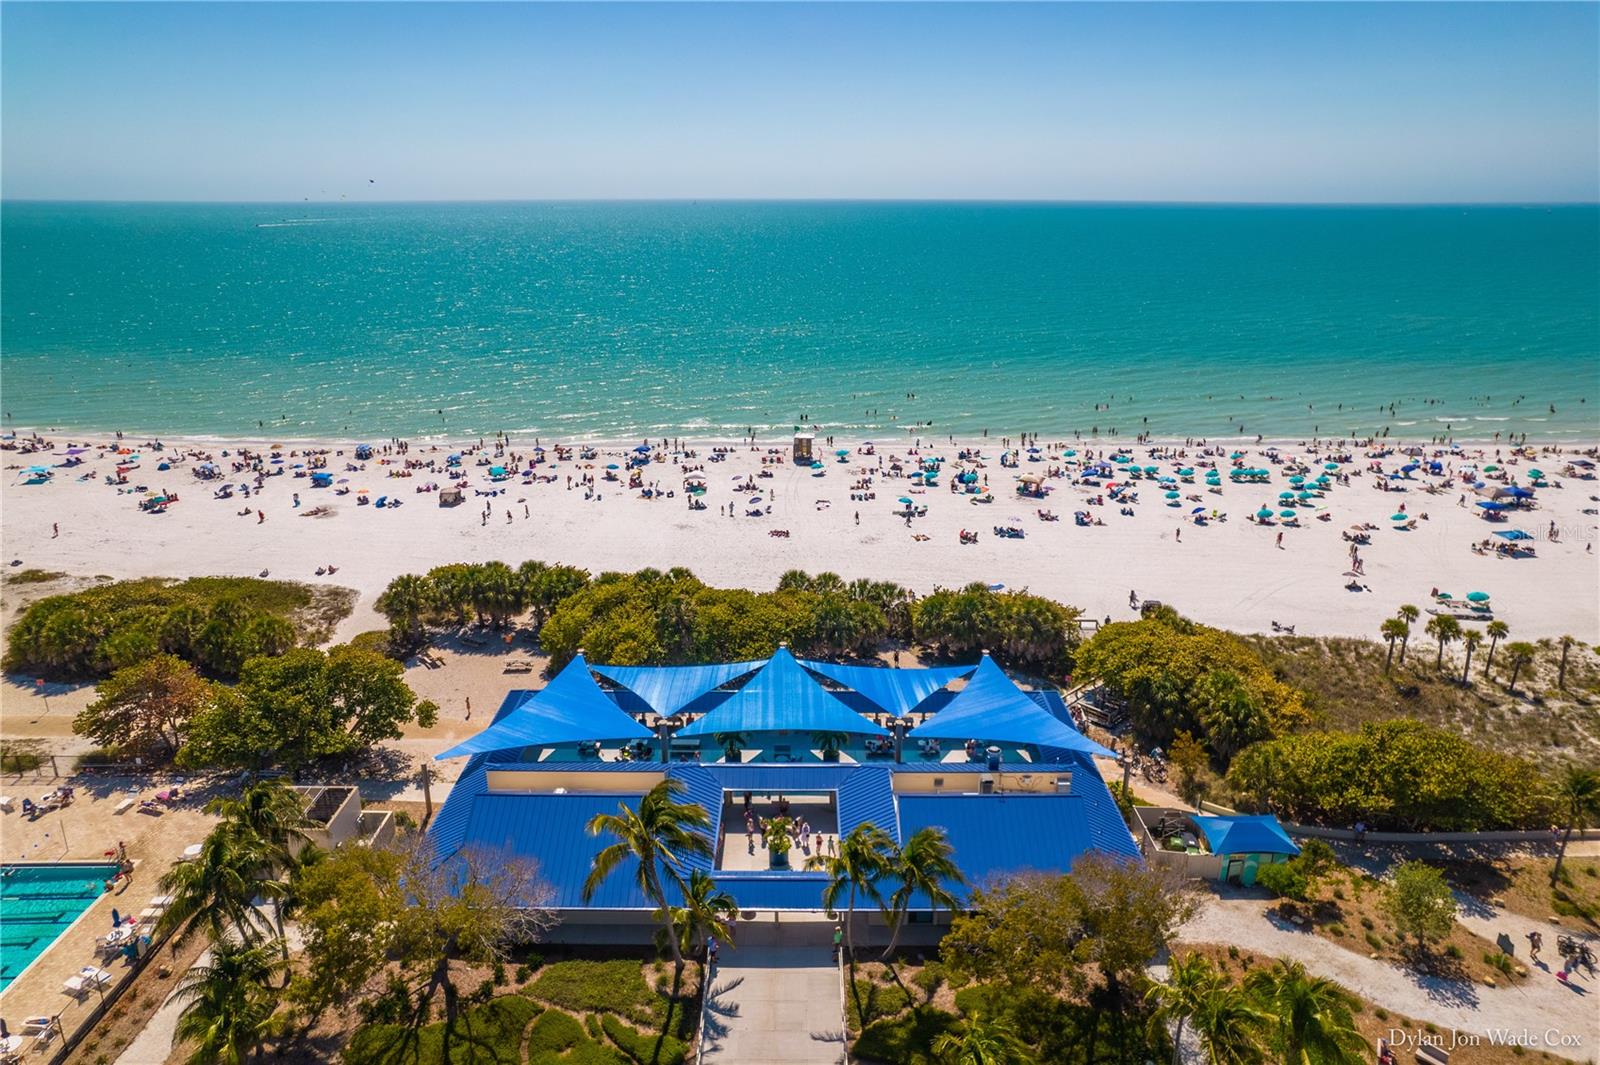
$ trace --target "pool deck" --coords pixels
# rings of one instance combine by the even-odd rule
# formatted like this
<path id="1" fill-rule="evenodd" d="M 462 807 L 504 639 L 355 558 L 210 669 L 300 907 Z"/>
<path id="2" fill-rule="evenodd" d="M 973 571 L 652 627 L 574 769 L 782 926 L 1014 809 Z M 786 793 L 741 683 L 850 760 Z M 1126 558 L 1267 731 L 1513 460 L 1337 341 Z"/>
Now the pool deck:
<path id="1" fill-rule="evenodd" d="M 77 1000 L 63 990 L 64 981 L 92 963 L 113 973 L 113 987 L 126 971 L 126 962 L 119 958 L 108 961 L 96 954 L 95 940 L 111 929 L 111 910 L 136 917 L 160 891 L 156 882 L 189 845 L 202 840 L 216 819 L 200 811 L 206 796 L 193 792 L 158 816 L 138 812 L 137 804 L 118 815 L 114 810 L 125 798 L 148 797 L 172 784 L 175 778 L 81 777 L 52 779 L 47 771 L 42 775 L 8 775 L 0 781 L 0 791 L 14 799 L 13 809 L 0 815 L 0 858 L 6 862 L 105 861 L 105 854 L 123 840 L 136 866 L 132 881 L 95 900 L 0 996 L 0 1013 L 17 1032 L 24 1017 L 57 1014 L 69 1034 L 98 1006 L 99 995 L 92 990 Z M 21 797 L 37 798 L 69 781 L 77 789 L 71 805 L 30 822 L 20 811 Z"/>

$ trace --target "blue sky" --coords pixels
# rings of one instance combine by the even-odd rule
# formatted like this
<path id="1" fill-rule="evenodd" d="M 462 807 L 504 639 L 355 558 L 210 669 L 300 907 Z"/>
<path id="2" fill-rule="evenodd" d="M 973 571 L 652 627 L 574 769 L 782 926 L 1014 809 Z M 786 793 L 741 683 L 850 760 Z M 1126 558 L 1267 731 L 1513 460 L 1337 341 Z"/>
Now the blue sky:
<path id="1" fill-rule="evenodd" d="M 9 198 L 206 200 L 652 198 L 967 198 L 1321 202 L 1593 201 L 1600 197 L 1600 7 L 1594 4 L 932 5 L 4 4 L 0 6 L 0 193 Z"/>

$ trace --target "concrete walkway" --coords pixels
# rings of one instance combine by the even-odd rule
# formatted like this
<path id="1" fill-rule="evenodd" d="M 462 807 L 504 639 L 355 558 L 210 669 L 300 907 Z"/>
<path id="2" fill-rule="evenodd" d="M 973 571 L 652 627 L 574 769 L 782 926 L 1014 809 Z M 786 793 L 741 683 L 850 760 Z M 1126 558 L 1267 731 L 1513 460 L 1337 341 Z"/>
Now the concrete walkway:
<path id="1" fill-rule="evenodd" d="M 1427 976 L 1344 949 L 1327 940 L 1278 921 L 1266 912 L 1273 900 L 1232 892 L 1213 900 L 1177 934 L 1180 942 L 1232 945 L 1257 953 L 1301 962 L 1313 974 L 1333 980 L 1392 1012 L 1466 1033 L 1489 1036 L 1491 1032 L 1529 1033 L 1541 1042 L 1534 1048 L 1580 1062 L 1600 1062 L 1600 983 L 1588 974 L 1571 977 L 1566 985 L 1558 982 L 1551 973 L 1536 968 L 1522 985 L 1497 988 Z M 1463 921 L 1481 936 L 1487 931 L 1513 931 L 1509 914 L 1481 926 L 1464 913 Z M 1553 926 L 1545 925 L 1546 957 L 1554 953 Z M 1562 1039 L 1577 1039 L 1577 1045 L 1559 1045 Z"/>
<path id="2" fill-rule="evenodd" d="M 796 925 L 762 924 L 740 926 L 738 949 L 724 949 L 708 993 L 703 1034 L 705 1062 L 720 1065 L 841 1065 L 845 1060 L 844 1023 L 838 967 L 831 958 L 831 923 L 810 922 Z"/>

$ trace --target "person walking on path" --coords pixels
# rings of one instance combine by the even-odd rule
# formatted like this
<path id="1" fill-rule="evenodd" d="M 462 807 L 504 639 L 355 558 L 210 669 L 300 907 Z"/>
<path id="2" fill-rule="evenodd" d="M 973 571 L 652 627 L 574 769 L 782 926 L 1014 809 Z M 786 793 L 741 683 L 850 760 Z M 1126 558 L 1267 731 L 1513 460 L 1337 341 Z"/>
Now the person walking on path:
<path id="1" fill-rule="evenodd" d="M 1527 938 L 1529 942 L 1530 956 L 1530 960 L 1537 963 L 1539 953 L 1542 947 L 1542 936 L 1539 931 L 1534 930 L 1527 933 Z"/>

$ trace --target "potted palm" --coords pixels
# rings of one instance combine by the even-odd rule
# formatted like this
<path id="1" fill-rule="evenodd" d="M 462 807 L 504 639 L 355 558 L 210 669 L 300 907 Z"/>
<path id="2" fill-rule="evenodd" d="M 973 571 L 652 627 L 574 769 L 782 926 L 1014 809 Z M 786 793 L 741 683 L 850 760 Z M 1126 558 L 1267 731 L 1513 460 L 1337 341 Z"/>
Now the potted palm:
<path id="1" fill-rule="evenodd" d="M 841 748 L 847 741 L 847 736 L 844 732 L 830 731 L 819 731 L 812 734 L 813 741 L 819 748 L 823 762 L 838 762 Z"/>
<path id="2" fill-rule="evenodd" d="M 784 815 L 767 822 L 766 829 L 770 868 L 789 868 L 789 854 L 792 844 L 789 831 L 793 821 Z"/>
<path id="3" fill-rule="evenodd" d="M 716 742 L 722 747 L 726 763 L 738 763 L 742 761 L 742 747 L 746 738 L 742 733 L 720 733 L 715 736 Z"/>

